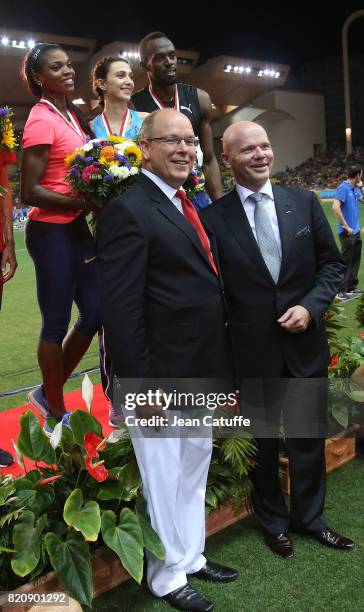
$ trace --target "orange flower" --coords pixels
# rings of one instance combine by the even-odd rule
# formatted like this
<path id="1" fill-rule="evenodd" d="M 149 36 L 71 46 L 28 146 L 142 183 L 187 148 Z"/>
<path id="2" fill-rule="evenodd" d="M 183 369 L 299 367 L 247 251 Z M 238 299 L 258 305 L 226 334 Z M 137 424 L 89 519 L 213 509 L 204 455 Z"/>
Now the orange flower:
<path id="1" fill-rule="evenodd" d="M 106 160 L 110 161 L 114 159 L 114 156 L 116 151 L 114 147 L 112 146 L 106 146 L 101 149 L 100 153 Z"/>

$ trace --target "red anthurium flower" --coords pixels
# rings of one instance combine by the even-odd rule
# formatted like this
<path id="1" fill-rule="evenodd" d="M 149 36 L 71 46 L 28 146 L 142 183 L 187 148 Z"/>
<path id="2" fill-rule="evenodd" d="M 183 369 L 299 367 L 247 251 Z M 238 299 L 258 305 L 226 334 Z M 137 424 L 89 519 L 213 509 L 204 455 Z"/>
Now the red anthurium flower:
<path id="1" fill-rule="evenodd" d="M 360 338 L 364 340 L 364 332 L 361 332 L 359 335 Z"/>
<path id="2" fill-rule="evenodd" d="M 84 435 L 84 444 L 86 452 L 89 458 L 99 458 L 98 451 L 103 450 L 106 446 L 106 442 L 102 438 L 91 432 L 89 432 Z"/>
<path id="3" fill-rule="evenodd" d="M 41 486 L 47 485 L 62 477 L 62 475 L 56 475 L 54 476 L 38 480 L 35 484 L 35 488 L 39 488 Z"/>
<path id="4" fill-rule="evenodd" d="M 103 461 L 100 461 L 93 464 L 91 458 L 87 457 L 85 461 L 85 465 L 86 469 L 92 478 L 99 482 L 103 482 L 107 477 L 109 473 L 105 467 Z"/>
<path id="5" fill-rule="evenodd" d="M 331 361 L 329 365 L 329 368 L 333 368 L 337 366 L 339 361 L 339 356 L 337 355 L 333 355 L 331 359 Z"/>

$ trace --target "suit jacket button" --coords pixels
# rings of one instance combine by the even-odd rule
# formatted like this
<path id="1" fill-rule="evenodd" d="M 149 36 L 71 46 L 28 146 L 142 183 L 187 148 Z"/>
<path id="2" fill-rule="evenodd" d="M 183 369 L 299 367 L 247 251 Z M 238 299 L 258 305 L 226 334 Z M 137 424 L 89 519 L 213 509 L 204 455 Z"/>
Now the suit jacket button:
<path id="1" fill-rule="evenodd" d="M 225 328 L 227 328 L 229 324 L 227 323 L 229 322 L 225 322 Z"/>

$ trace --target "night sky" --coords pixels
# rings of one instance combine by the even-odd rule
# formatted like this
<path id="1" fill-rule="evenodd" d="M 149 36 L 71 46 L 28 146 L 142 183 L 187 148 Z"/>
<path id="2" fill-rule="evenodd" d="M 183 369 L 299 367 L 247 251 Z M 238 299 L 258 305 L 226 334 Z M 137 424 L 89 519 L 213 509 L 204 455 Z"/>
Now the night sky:
<path id="1" fill-rule="evenodd" d="M 153 30 L 162 30 L 171 38 L 176 47 L 199 50 L 202 61 L 214 56 L 225 54 L 298 65 L 307 60 L 341 54 L 341 29 L 345 20 L 351 13 L 364 8 L 364 3 L 351 3 L 349 7 L 333 8 L 317 4 L 311 7 L 303 2 L 294 2 L 286 9 L 281 2 L 268 8 L 249 7 L 250 2 L 223 0 L 216 2 L 199 2 L 195 0 L 171 0 L 167 2 L 152 0 L 146 3 L 117 0 L 100 2 L 29 0 L 0 0 L 0 29 L 13 28 L 29 32 L 36 31 L 97 38 L 98 48 L 115 40 L 126 40 L 136 43 L 147 33 Z M 364 53 L 364 17 L 360 17 L 351 27 L 349 39 L 351 54 L 356 51 Z M 91 8 L 98 5 L 107 7 L 104 12 Z"/>

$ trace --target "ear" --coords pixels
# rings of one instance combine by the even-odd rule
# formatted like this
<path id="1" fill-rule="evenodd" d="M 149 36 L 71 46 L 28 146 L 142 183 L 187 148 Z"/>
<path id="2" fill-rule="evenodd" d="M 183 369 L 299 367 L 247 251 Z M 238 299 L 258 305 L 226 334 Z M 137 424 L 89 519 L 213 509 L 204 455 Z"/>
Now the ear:
<path id="1" fill-rule="evenodd" d="M 106 91 L 107 87 L 104 80 L 102 79 L 96 79 L 96 83 L 97 87 L 103 91 Z"/>
<path id="2" fill-rule="evenodd" d="M 143 139 L 139 141 L 139 146 L 142 152 L 142 154 L 143 160 L 148 161 L 150 160 L 150 144 L 147 140 L 143 140 Z"/>
<path id="3" fill-rule="evenodd" d="M 228 154 L 227 154 L 223 152 L 221 155 L 221 158 L 225 167 L 227 168 L 231 168 L 232 167 L 230 162 L 229 161 Z"/>

